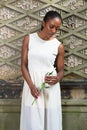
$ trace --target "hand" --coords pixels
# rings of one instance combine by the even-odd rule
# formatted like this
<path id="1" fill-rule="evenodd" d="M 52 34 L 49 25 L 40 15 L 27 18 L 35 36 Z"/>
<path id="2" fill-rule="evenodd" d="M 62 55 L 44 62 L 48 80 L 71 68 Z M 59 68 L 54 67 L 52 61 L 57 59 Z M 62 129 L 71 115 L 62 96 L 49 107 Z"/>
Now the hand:
<path id="1" fill-rule="evenodd" d="M 30 88 L 32 96 L 36 98 L 38 98 L 39 94 L 39 90 L 34 86 L 36 85 L 32 85 Z"/>
<path id="2" fill-rule="evenodd" d="M 51 76 L 45 75 L 45 83 L 50 84 L 48 85 L 53 85 L 57 83 L 58 81 L 58 77 L 56 76 Z"/>

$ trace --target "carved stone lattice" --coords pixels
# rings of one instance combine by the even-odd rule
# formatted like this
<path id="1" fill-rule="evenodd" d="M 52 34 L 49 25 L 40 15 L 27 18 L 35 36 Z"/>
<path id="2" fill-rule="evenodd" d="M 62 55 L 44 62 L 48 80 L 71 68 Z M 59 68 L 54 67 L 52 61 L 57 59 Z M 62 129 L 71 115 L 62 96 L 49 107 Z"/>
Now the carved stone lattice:
<path id="1" fill-rule="evenodd" d="M 19 54 L 20 53 L 16 50 L 12 49 L 5 45 L 1 47 L 0 48 L 0 58 L 8 59 L 9 58 Z"/>
<path id="2" fill-rule="evenodd" d="M 64 44 L 65 48 L 65 68 L 64 79 L 62 80 L 74 80 L 76 75 L 76 81 L 78 78 L 78 80 L 82 78 L 87 78 L 87 1 L 85 0 L 34 0 L 1 0 L 0 5 L 0 79 L 6 80 L 9 81 L 13 81 L 22 79 L 22 76 L 20 67 L 21 63 L 21 49 L 23 38 L 25 35 L 40 29 L 40 26 L 42 19 L 46 12 L 50 10 L 55 10 L 59 12 L 62 16 L 63 20 L 63 24 L 56 35 L 59 40 Z"/>

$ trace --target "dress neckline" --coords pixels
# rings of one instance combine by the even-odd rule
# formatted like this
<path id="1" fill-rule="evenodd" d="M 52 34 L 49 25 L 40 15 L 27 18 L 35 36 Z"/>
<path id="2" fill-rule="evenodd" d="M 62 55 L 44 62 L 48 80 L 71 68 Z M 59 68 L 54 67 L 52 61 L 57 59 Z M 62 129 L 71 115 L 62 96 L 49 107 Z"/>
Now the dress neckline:
<path id="1" fill-rule="evenodd" d="M 38 32 L 36 32 L 36 34 L 38 38 L 39 39 L 43 42 L 49 42 L 55 40 L 57 38 L 54 38 L 50 40 L 43 40 L 38 34 Z"/>

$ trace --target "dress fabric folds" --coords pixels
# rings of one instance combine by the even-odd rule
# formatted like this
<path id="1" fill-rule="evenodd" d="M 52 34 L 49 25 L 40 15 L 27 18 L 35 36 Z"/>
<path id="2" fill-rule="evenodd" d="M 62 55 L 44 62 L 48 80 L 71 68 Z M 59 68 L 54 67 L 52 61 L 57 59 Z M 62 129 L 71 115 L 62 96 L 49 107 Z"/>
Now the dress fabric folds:
<path id="1" fill-rule="evenodd" d="M 24 80 L 22 96 L 21 109 L 20 126 L 20 130 L 62 130 L 62 118 L 61 103 L 61 99 L 60 84 L 59 82 L 54 85 L 50 86 L 47 83 L 47 88 L 45 88 L 41 91 L 40 95 L 33 105 L 32 104 L 34 98 L 31 94 L 30 89 L 26 81 Z M 56 75 L 57 73 L 54 67 L 54 64 L 56 56 L 58 52 L 58 48 L 61 43 L 55 38 L 51 40 L 46 41 L 41 39 L 38 35 L 37 33 L 33 33 L 29 35 L 30 39 L 29 42 L 28 61 L 28 69 L 32 80 L 35 85 L 39 90 L 41 87 L 42 82 L 44 82 L 45 73 L 53 71 L 53 75 Z"/>

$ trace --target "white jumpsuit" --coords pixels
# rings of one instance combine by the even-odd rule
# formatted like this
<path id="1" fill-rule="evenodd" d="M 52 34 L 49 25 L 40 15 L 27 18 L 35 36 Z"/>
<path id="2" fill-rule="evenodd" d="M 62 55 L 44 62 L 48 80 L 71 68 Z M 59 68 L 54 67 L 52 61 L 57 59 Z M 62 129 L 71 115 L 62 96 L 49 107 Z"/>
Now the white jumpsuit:
<path id="1" fill-rule="evenodd" d="M 22 96 L 21 110 L 20 125 L 20 130 L 62 130 L 62 120 L 61 101 L 61 97 L 60 88 L 60 84 L 58 83 L 49 87 L 45 88 L 41 91 L 40 95 L 34 104 L 32 105 L 34 98 L 31 94 L 29 87 L 24 79 L 23 91 Z M 54 63 L 56 56 L 58 52 L 58 48 L 60 44 L 60 42 L 55 38 L 51 40 L 47 41 L 43 40 L 39 37 L 37 33 L 34 33 L 30 34 L 29 46 L 28 57 L 28 67 L 31 78 L 36 87 L 39 89 L 41 88 L 41 83 L 44 82 L 45 73 L 53 71 L 54 76 L 55 75 L 57 74 L 55 69 L 54 67 Z"/>

